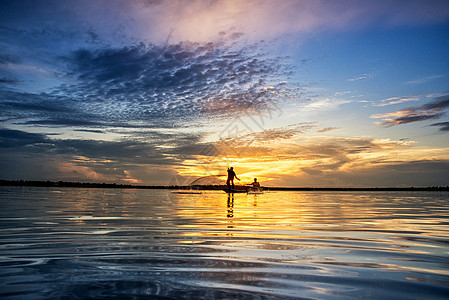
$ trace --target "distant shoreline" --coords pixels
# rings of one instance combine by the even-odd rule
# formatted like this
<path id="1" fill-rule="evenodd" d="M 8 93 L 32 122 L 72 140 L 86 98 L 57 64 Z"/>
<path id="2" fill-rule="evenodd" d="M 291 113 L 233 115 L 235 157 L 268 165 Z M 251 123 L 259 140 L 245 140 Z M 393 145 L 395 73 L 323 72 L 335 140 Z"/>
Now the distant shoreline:
<path id="1" fill-rule="evenodd" d="M 222 185 L 183 186 L 178 186 L 174 185 L 168 186 L 158 186 L 122 184 L 112 183 L 97 183 L 81 182 L 51 181 L 41 181 L 19 180 L 0 180 L 0 186 L 18 186 L 41 187 L 62 187 L 95 188 L 111 188 L 134 189 L 192 189 L 192 188 L 200 190 L 221 190 L 227 186 Z M 341 188 L 335 187 L 322 188 L 314 187 L 262 187 L 266 190 L 277 191 L 449 191 L 449 186 L 430 186 L 428 187 L 339 187 Z"/>

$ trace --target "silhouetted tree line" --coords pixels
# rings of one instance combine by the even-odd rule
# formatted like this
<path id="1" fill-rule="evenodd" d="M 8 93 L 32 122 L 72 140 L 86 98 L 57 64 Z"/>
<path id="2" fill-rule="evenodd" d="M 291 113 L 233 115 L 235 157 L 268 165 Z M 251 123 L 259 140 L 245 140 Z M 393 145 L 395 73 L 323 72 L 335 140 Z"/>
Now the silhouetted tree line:
<path id="1" fill-rule="evenodd" d="M 345 187 L 338 188 L 334 187 L 328 188 L 315 188 L 311 187 L 295 188 L 273 187 L 269 190 L 276 191 L 449 191 L 449 186 L 430 186 L 428 187 L 375 187 L 371 188 L 367 187 L 368 188 L 359 187 L 355 188 Z"/>
<path id="2" fill-rule="evenodd" d="M 0 186 L 23 186 L 46 187 L 71 187 L 94 188 L 155 188 L 153 189 L 169 188 L 165 186 L 135 186 L 128 184 L 106 183 L 96 183 L 82 182 L 50 181 L 39 181 L 17 180 L 0 180 Z"/>

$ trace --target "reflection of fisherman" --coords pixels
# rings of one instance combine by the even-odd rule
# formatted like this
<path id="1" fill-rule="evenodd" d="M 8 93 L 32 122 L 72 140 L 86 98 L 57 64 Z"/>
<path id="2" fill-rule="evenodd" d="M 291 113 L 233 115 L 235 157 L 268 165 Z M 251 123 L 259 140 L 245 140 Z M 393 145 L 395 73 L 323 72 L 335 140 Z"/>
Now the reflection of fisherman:
<path id="1" fill-rule="evenodd" d="M 228 172 L 228 176 L 226 184 L 227 184 L 228 189 L 231 189 L 231 182 L 232 184 L 232 189 L 234 189 L 234 178 L 235 178 L 240 181 L 240 180 L 237 176 L 233 169 L 233 167 L 229 167 L 227 171 Z"/>

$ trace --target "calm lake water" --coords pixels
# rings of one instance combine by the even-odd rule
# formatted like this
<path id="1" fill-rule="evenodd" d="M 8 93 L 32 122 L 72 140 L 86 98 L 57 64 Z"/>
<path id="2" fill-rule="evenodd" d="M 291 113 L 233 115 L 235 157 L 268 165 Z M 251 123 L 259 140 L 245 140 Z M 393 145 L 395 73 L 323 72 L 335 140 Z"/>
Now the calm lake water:
<path id="1" fill-rule="evenodd" d="M 55 299 L 59 298 L 90 299 L 284 299 L 288 298 L 325 299 L 449 299 L 449 192 L 270 192 L 260 195 L 235 194 L 231 196 L 219 191 L 200 194 L 174 194 L 166 190 L 0 187 L 0 299 Z"/>

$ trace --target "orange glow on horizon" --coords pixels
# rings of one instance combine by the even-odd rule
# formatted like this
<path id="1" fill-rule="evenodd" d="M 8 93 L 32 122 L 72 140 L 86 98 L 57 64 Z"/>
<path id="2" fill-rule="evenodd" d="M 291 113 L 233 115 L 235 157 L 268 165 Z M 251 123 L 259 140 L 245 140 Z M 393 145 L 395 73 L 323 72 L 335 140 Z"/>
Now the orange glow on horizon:
<path id="1" fill-rule="evenodd" d="M 121 179 L 121 180 L 126 182 L 130 184 L 137 184 L 144 183 L 141 180 L 137 179 L 128 178 L 126 179 Z"/>
<path id="2" fill-rule="evenodd" d="M 311 177 L 347 175 L 358 171 L 362 172 L 371 171 L 387 166 L 419 160 L 444 159 L 449 159 L 449 150 L 445 148 L 437 149 L 429 149 L 425 147 L 415 147 L 413 141 L 408 142 L 385 140 L 368 140 L 353 138 L 326 138 L 314 139 L 304 139 L 302 144 L 290 139 L 286 141 L 276 143 L 262 142 L 253 143 L 249 148 L 241 150 L 240 155 L 230 155 L 221 149 L 221 154 L 214 157 L 197 155 L 196 159 L 184 161 L 184 164 L 176 169 L 178 174 L 185 177 L 194 177 L 223 175 L 223 183 L 226 179 L 226 169 L 232 166 L 241 181 L 235 180 L 235 184 L 247 184 L 253 182 L 255 177 L 263 185 L 299 186 L 297 184 L 307 184 Z M 227 152 L 235 153 L 230 150 L 234 150 L 229 148 Z"/>

